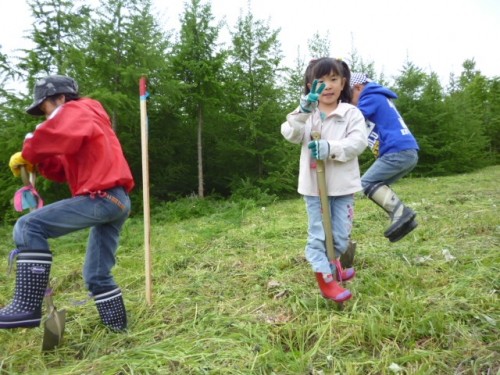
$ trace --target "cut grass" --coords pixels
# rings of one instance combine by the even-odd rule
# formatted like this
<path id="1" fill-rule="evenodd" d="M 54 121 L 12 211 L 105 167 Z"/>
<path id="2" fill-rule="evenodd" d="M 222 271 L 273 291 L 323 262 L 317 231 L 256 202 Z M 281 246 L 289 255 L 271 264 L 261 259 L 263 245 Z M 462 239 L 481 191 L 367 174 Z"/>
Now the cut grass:
<path id="1" fill-rule="evenodd" d="M 312 272 L 303 255 L 307 232 L 305 207 L 301 198 L 277 202 L 261 208 L 252 203 L 202 202 L 208 214 L 204 216 L 195 208 L 195 217 L 189 218 L 188 205 L 197 205 L 196 199 L 153 208 L 151 233 L 153 258 L 153 305 L 145 304 L 142 223 L 139 217 L 130 219 L 124 229 L 114 274 L 123 291 L 129 314 L 129 333 L 123 334 L 111 333 L 101 326 L 92 300 L 80 306 L 74 303 L 87 297 L 80 275 L 87 235 L 85 231 L 51 241 L 54 259 L 51 281 L 55 288 L 55 302 L 58 309 L 66 308 L 68 312 L 63 346 L 50 353 L 40 354 L 43 328 L 0 330 L 0 374 L 394 374 L 498 374 L 500 370 L 499 315 L 499 222 L 498 218 L 500 167 L 493 167 L 471 174 L 441 178 L 405 179 L 394 186 L 399 196 L 418 213 L 419 227 L 403 240 L 391 245 L 382 235 L 388 221 L 384 213 L 370 201 L 358 194 L 353 238 L 357 241 L 356 278 L 348 284 L 355 297 L 342 308 L 320 297 Z M 0 273 L 0 306 L 9 303 L 13 293 L 14 277 Z M 12 227 L 0 227 L 3 260 L 7 260 Z M 442 250 L 447 250 L 455 259 L 447 261 Z"/>

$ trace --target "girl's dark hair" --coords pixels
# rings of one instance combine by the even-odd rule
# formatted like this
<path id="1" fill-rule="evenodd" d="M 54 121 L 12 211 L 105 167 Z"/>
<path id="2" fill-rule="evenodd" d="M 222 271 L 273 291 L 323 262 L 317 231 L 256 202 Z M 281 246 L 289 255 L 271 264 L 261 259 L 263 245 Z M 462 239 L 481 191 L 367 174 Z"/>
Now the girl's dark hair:
<path id="1" fill-rule="evenodd" d="M 65 102 L 70 102 L 68 101 L 76 100 L 80 99 L 80 98 L 79 94 L 71 93 L 65 93 L 61 94 L 57 94 L 47 97 L 47 99 L 54 103 L 59 96 L 64 95 L 65 97 Z"/>
<path id="2" fill-rule="evenodd" d="M 71 100 L 76 100 L 80 99 L 80 95 L 78 94 L 68 93 L 70 94 L 65 94 L 66 102 L 73 101 Z"/>
<path id="3" fill-rule="evenodd" d="M 323 57 L 323 58 L 311 59 L 306 69 L 304 76 L 304 95 L 305 95 L 309 94 L 310 90 L 309 85 L 310 84 L 312 83 L 314 79 L 313 70 L 314 67 L 318 62 L 327 58 Z"/>
<path id="4" fill-rule="evenodd" d="M 305 85 L 304 94 L 309 94 L 310 90 L 307 85 L 315 79 L 320 78 L 326 75 L 333 73 L 345 79 L 346 81 L 343 89 L 339 97 L 339 101 L 350 103 L 352 99 L 352 94 L 350 86 L 350 80 L 351 74 L 348 64 L 341 60 L 332 58 L 325 57 L 315 60 L 311 60 L 311 61 L 306 69 L 305 78 Z"/>

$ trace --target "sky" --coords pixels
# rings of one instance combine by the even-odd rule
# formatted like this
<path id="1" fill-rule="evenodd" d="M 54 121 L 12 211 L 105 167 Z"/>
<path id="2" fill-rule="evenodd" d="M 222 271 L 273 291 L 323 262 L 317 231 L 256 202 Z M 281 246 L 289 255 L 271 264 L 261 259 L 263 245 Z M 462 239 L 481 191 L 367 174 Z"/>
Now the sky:
<path id="1" fill-rule="evenodd" d="M 280 29 L 279 36 L 285 58 L 284 64 L 292 67 L 297 57 L 309 59 L 308 42 L 316 34 L 330 39 L 330 49 L 332 57 L 347 59 L 354 48 L 365 63 L 373 62 L 377 75 L 383 73 L 386 80 L 399 75 L 406 61 L 410 61 L 427 73 L 436 72 L 443 83 L 447 84 L 451 73 L 459 76 L 465 59 L 474 59 L 478 70 L 488 77 L 500 76 L 500 1 L 496 0 L 343 0 L 202 0 L 202 4 L 209 1 L 216 21 L 225 20 L 230 28 L 234 29 L 239 16 L 251 9 L 254 19 L 262 20 L 272 30 Z M 28 48 L 30 44 L 22 37 L 31 27 L 31 15 L 25 0 L 9 1 L 9 11 L 0 11 L 0 38 L 1 52 L 9 54 L 16 48 Z M 152 0 L 160 25 L 167 31 L 180 29 L 179 19 L 185 8 L 185 0 Z M 223 30 L 221 36 L 229 34 Z"/>

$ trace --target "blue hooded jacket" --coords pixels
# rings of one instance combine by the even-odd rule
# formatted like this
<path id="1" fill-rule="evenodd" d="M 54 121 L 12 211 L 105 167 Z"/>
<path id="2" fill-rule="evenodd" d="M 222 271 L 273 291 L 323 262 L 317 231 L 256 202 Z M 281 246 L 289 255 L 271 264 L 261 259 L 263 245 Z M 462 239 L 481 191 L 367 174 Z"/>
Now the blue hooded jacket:
<path id="1" fill-rule="evenodd" d="M 397 94 L 375 82 L 371 82 L 366 84 L 360 95 L 357 106 L 363 114 L 368 123 L 369 131 L 368 144 L 376 158 L 388 153 L 393 153 L 411 149 L 420 150 L 416 140 L 406 125 L 403 119 L 397 110 L 392 100 L 397 98 Z"/>

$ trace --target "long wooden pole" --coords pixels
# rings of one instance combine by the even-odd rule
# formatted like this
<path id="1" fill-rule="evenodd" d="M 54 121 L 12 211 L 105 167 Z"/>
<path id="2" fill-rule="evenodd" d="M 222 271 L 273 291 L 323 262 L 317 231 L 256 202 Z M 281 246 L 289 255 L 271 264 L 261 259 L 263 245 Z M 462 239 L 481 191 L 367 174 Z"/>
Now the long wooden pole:
<path id="1" fill-rule="evenodd" d="M 142 76 L 139 81 L 140 97 L 141 138 L 142 160 L 143 195 L 144 219 L 144 240 L 145 262 L 146 301 L 149 306 L 152 302 L 152 267 L 150 241 L 150 216 L 149 175 L 148 130 L 147 105 L 147 99 L 146 78 Z"/>
<path id="2" fill-rule="evenodd" d="M 318 187 L 319 191 L 322 214 L 323 227 L 325 232 L 325 243 L 327 252 L 327 256 L 331 264 L 335 261 L 334 240 L 332 228 L 331 215 L 329 202 L 328 197 L 326 180 L 325 173 L 325 164 L 324 160 L 316 160 L 316 167 Z M 311 133 L 313 140 L 320 140 L 320 133 L 315 131 Z"/>

